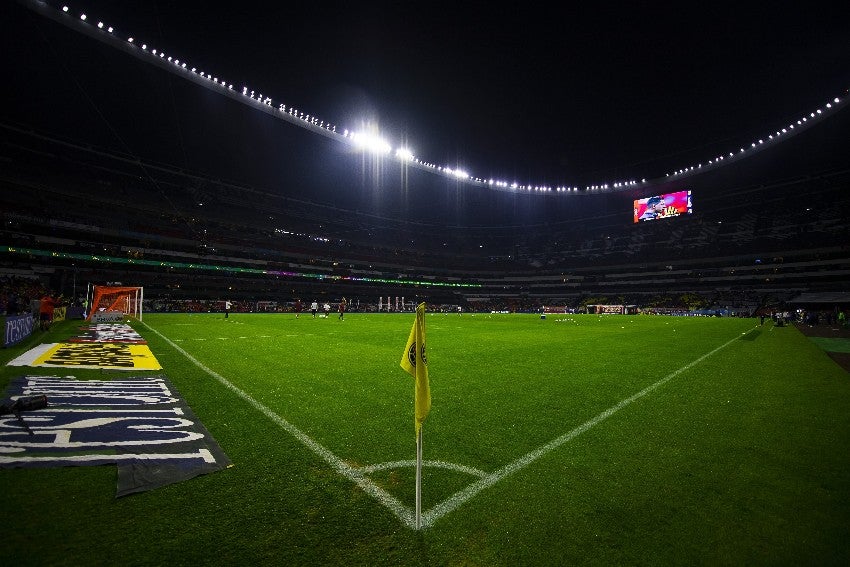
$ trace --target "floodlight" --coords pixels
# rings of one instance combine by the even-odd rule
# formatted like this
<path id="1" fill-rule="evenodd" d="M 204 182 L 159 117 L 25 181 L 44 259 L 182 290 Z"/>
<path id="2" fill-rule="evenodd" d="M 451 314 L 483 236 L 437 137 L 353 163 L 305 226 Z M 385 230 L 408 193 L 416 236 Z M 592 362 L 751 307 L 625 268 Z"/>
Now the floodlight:
<path id="1" fill-rule="evenodd" d="M 389 143 L 382 138 L 376 135 L 359 133 L 355 133 L 350 137 L 356 146 L 367 150 L 373 153 L 382 154 L 390 153 L 392 149 Z"/>
<path id="2" fill-rule="evenodd" d="M 415 158 L 413 154 L 408 148 L 400 148 L 396 150 L 396 156 L 400 159 L 406 161 L 411 161 Z"/>

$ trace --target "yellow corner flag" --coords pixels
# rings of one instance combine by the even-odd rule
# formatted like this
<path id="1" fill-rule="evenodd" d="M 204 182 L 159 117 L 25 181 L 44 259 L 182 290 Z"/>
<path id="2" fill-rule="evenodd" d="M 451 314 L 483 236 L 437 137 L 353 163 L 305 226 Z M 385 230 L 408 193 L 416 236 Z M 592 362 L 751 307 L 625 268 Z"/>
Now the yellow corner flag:
<path id="1" fill-rule="evenodd" d="M 422 424 L 430 411 L 431 400 L 427 364 L 425 330 L 425 303 L 423 302 L 417 307 L 416 318 L 410 333 L 400 364 L 403 369 L 415 378 L 415 431 L 418 436 Z"/>

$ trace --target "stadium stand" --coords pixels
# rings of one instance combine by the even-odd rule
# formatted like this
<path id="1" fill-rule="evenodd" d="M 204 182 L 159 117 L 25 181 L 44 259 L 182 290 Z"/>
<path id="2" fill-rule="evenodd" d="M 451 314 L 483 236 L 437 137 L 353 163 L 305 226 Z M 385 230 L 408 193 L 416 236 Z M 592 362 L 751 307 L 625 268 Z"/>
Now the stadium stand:
<path id="1" fill-rule="evenodd" d="M 850 179 L 845 142 L 826 144 L 820 139 L 847 140 L 848 117 L 839 115 L 829 123 L 743 162 L 689 179 L 685 185 L 694 193 L 694 214 L 658 222 L 632 224 L 630 200 L 644 196 L 626 192 L 572 196 L 496 195 L 490 202 L 524 199 L 526 207 L 543 209 L 526 222 L 502 212 L 508 207 L 498 202 L 492 220 L 478 224 L 430 221 L 376 213 L 364 208 L 283 197 L 270 190 L 216 178 L 168 164 L 145 162 L 101 148 L 93 148 L 7 124 L 2 125 L 0 192 L 3 226 L 0 232 L 0 274 L 34 279 L 69 296 L 79 296 L 86 283 L 121 282 L 144 286 L 150 302 L 214 302 L 226 297 L 255 306 L 264 301 L 285 307 L 297 297 L 358 298 L 370 303 L 383 296 L 415 297 L 477 309 L 535 310 L 547 303 L 576 307 L 611 297 L 618 303 L 676 307 L 687 296 L 695 306 L 730 305 L 751 311 L 815 294 L 846 291 L 850 266 L 847 221 L 850 216 Z M 682 189 L 673 182 L 651 188 L 658 193 Z"/>

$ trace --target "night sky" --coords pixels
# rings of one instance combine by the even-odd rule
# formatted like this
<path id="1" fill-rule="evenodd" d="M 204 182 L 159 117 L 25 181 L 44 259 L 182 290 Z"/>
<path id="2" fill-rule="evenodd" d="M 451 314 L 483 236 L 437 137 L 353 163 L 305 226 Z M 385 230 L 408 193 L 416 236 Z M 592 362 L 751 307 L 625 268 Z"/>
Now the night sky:
<path id="1" fill-rule="evenodd" d="M 376 125 L 393 146 L 408 145 L 420 159 L 465 170 L 477 176 L 531 184 L 578 185 L 641 177 L 654 178 L 680 166 L 705 160 L 760 136 L 846 92 L 850 82 L 850 28 L 837 3 L 787 4 L 683 3 L 568 3 L 550 7 L 469 2 L 272 3 L 160 1 L 136 2 L 88 1 L 67 5 L 115 27 L 115 35 L 135 37 L 230 81 L 238 91 L 243 85 L 346 129 Z M 283 157 L 324 151 L 316 136 L 185 81 L 65 27 L 15 3 L 5 3 L 0 14 L 6 90 L 1 120 L 77 141 L 265 187 L 301 183 L 306 173 L 294 166 L 289 180 Z"/>

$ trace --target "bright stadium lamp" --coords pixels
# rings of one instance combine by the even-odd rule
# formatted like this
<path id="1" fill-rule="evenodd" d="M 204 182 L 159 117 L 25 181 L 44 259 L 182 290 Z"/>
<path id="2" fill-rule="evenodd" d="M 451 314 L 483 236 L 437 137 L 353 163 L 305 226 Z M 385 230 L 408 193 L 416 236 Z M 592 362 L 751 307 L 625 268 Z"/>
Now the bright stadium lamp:
<path id="1" fill-rule="evenodd" d="M 468 173 L 462 170 L 458 169 L 454 170 L 450 168 L 446 168 L 446 172 L 451 175 L 459 179 L 467 179 L 470 177 Z"/>
<path id="2" fill-rule="evenodd" d="M 385 154 L 390 153 L 392 149 L 389 143 L 379 136 L 370 134 L 358 133 L 353 133 L 351 138 L 355 145 L 358 147 L 376 154 Z"/>
<path id="3" fill-rule="evenodd" d="M 396 157 L 404 161 L 413 161 L 414 157 L 413 153 L 407 148 L 399 148 L 396 152 Z"/>

